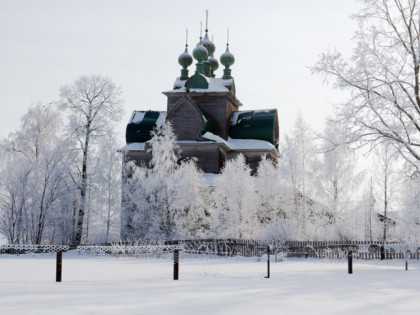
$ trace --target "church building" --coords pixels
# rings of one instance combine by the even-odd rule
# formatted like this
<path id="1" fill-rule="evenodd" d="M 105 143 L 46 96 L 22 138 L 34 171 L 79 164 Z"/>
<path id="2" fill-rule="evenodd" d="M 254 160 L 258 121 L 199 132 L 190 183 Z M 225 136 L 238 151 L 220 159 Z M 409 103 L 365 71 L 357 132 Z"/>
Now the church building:
<path id="1" fill-rule="evenodd" d="M 234 55 L 229 51 L 229 42 L 226 46 L 226 50 L 220 57 L 220 62 L 224 67 L 222 77 L 216 77 L 216 71 L 219 66 L 219 62 L 214 56 L 216 47 L 209 38 L 207 28 L 203 39 L 202 36 L 190 56 L 187 43 L 184 52 L 179 56 L 178 61 L 182 68 L 180 75 L 175 81 L 172 89 L 163 92 L 167 97 L 167 111 L 156 111 L 144 110 L 134 111 L 127 126 L 126 133 L 127 146 L 123 149 L 126 162 L 133 161 L 138 165 L 149 165 L 151 158 L 150 145 L 151 131 L 166 121 L 170 121 L 177 139 L 177 144 L 181 150 L 180 154 L 184 158 L 196 158 L 198 167 L 205 173 L 220 173 L 225 161 L 242 154 L 254 172 L 263 156 L 277 162 L 279 134 L 277 109 L 257 110 L 247 109 L 242 111 L 243 105 L 237 98 L 235 85 L 231 67 L 235 61 Z M 193 62 L 193 56 L 196 61 L 196 70 L 190 77 L 188 68 Z"/>

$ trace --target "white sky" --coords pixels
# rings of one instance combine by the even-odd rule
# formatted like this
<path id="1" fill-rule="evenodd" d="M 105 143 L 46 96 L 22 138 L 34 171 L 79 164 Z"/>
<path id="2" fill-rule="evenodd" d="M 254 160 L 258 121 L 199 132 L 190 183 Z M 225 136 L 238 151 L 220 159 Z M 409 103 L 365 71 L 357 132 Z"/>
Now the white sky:
<path id="1" fill-rule="evenodd" d="M 116 84 L 122 87 L 125 104 L 125 117 L 118 129 L 122 141 L 126 125 L 132 110 L 166 110 L 166 97 L 160 92 L 171 89 L 181 67 L 177 63 L 178 55 L 184 50 L 185 28 L 189 29 L 189 52 L 193 50 L 198 41 L 201 21 L 205 22 L 205 10 L 209 9 L 209 33 L 214 39 L 217 59 L 225 51 L 226 29 L 230 27 L 230 51 L 235 55 L 236 63 L 231 67 L 236 85 L 237 97 L 243 104 L 242 110 L 268 108 L 278 108 L 281 134 L 290 129 L 299 109 L 314 128 L 322 128 L 326 115 L 332 112 L 332 103 L 340 101 L 340 94 L 322 83 L 322 78 L 310 74 L 309 67 L 315 63 L 321 53 L 336 47 L 349 57 L 353 47 L 351 39 L 357 24 L 348 17 L 359 10 L 360 4 L 353 0 L 321 0 L 223 1 L 215 0 L 209 1 L 187 0 L 180 1 L 90 0 L 0 0 L 0 138 L 4 137 L 19 126 L 21 117 L 30 105 L 39 101 L 47 103 L 58 99 L 60 87 L 86 74 L 101 74 L 111 77 Z M 218 78 L 222 73 L 222 65 L 217 72 Z M 190 66 L 190 75 L 196 66 Z"/>

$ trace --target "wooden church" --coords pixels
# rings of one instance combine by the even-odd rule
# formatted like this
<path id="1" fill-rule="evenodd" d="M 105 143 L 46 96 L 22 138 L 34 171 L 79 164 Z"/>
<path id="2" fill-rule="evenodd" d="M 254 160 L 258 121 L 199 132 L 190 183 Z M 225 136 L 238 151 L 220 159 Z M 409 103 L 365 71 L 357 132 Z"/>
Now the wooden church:
<path id="1" fill-rule="evenodd" d="M 206 28 L 204 38 L 200 37 L 200 40 L 193 51 L 193 57 L 188 52 L 188 43 L 184 51 L 177 60 L 182 67 L 180 76 L 175 82 L 171 90 L 163 92 L 167 97 L 167 111 L 134 111 L 126 128 L 126 138 L 127 146 L 123 149 L 125 162 L 134 161 L 138 165 L 148 165 L 151 158 L 150 145 L 149 141 L 151 137 L 150 133 L 153 129 L 167 121 L 171 121 L 183 158 L 196 158 L 198 166 L 205 173 L 220 173 L 225 161 L 242 154 L 254 172 L 262 158 L 266 156 L 275 163 L 278 156 L 278 143 L 279 137 L 278 114 L 276 109 L 260 110 L 242 110 L 242 104 L 236 96 L 235 83 L 230 70 L 235 61 L 233 54 L 229 51 L 229 42 L 226 46 L 226 50 L 220 57 L 220 63 L 224 66 L 222 78 L 216 77 L 215 71 L 219 68 L 219 61 L 214 57 L 215 47 L 214 43 L 210 40 Z M 197 61 L 195 73 L 190 77 L 188 68 L 193 62 L 193 58 Z"/>

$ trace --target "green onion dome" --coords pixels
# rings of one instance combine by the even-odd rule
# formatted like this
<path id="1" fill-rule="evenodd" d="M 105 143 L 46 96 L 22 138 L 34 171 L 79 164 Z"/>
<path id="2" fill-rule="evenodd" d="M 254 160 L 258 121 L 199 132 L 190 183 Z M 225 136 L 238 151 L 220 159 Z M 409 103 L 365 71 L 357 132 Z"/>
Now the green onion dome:
<path id="1" fill-rule="evenodd" d="M 202 61 L 207 59 L 208 57 L 208 53 L 207 49 L 203 46 L 201 38 L 200 37 L 200 41 L 194 49 L 193 51 L 193 55 L 195 59 L 199 62 L 203 62 Z"/>
<path id="2" fill-rule="evenodd" d="M 217 70 L 219 67 L 219 63 L 217 59 L 213 56 L 213 54 L 208 58 L 209 64 L 210 62 L 211 70 L 213 71 Z"/>
<path id="3" fill-rule="evenodd" d="M 227 68 L 234 64 L 235 60 L 234 56 L 229 50 L 229 44 L 227 44 L 226 51 L 220 56 L 220 60 L 221 64 L 222 64 Z"/>
<path id="4" fill-rule="evenodd" d="M 208 53 L 209 56 L 213 55 L 215 51 L 216 48 L 214 43 L 209 39 L 207 32 L 206 33 L 202 41 L 203 46 L 207 49 Z"/>
<path id="5" fill-rule="evenodd" d="M 187 49 L 188 45 L 187 44 L 185 50 L 183 53 L 179 55 L 178 59 L 178 63 L 185 69 L 193 63 L 193 59 L 191 55 L 189 54 Z"/>

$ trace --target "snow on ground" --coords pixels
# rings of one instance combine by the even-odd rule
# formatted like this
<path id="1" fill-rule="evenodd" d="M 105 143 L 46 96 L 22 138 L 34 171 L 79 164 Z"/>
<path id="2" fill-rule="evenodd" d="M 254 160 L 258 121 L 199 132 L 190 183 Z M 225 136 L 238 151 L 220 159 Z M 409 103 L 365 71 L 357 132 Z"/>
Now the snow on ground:
<path id="1" fill-rule="evenodd" d="M 181 255 L 180 266 L 180 280 L 172 281 L 173 263 L 171 254 L 159 258 L 145 255 L 139 258 L 99 256 L 71 253 L 63 253 L 63 282 L 55 283 L 55 256 L 0 255 L 0 314 L 242 314 L 420 314 L 420 261 L 409 261 L 409 270 L 405 271 L 404 260 L 394 260 L 386 262 L 354 260 L 354 274 L 347 274 L 347 260 L 317 260 L 291 259 L 271 264 L 271 278 L 266 280 L 266 262 L 264 258 L 228 258 Z"/>

